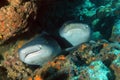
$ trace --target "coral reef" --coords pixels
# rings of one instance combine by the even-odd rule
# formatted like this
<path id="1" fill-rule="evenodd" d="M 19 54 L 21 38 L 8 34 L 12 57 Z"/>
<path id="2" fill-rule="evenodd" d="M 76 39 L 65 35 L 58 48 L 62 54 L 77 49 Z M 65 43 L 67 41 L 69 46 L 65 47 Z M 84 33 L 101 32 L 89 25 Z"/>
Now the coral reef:
<path id="1" fill-rule="evenodd" d="M 120 17 L 120 0 L 104 0 L 100 1 L 96 0 L 60 0 L 62 1 L 56 0 L 45 0 L 47 1 L 42 1 L 42 5 L 39 5 L 37 21 L 37 24 L 42 27 L 43 25 L 45 28 L 44 30 L 52 34 L 55 34 L 63 23 L 69 20 L 77 20 L 81 22 L 85 23 L 91 26 L 93 33 L 90 41 L 82 44 L 76 49 L 69 52 L 64 52 L 60 55 L 55 58 L 42 66 L 33 66 L 22 63 L 19 59 L 18 54 L 18 49 L 29 39 L 24 38 L 23 41 L 21 40 L 16 41 L 12 46 L 5 47 L 5 51 L 2 51 L 1 49 L 4 49 L 4 45 L 0 46 L 0 51 L 1 52 L 0 57 L 0 80 L 94 80 L 103 80 L 101 79 L 110 80 L 120 80 L 120 42 L 119 44 L 120 39 L 119 35 L 120 35 L 119 29 L 120 21 L 119 23 Z M 1 43 L 10 38 L 10 37 L 21 33 L 19 32 L 24 32 L 25 29 L 29 23 L 29 18 L 32 17 L 32 20 L 36 13 L 36 4 L 33 3 L 34 0 L 1 0 L 0 3 L 0 37 Z M 24 6 L 26 12 L 24 12 Z M 33 22 L 31 21 L 30 21 L 31 24 Z M 20 26 L 15 26 L 15 25 L 19 25 Z M 39 4 L 38 2 L 37 5 Z M 108 40 L 110 39 L 111 41 Z"/>
<path id="2" fill-rule="evenodd" d="M 3 4 L 1 0 L 0 3 L 3 6 L 0 6 L 0 44 L 12 37 L 13 37 L 21 33 L 26 31 L 28 27 L 27 28 L 28 24 L 30 27 L 31 22 L 35 19 L 37 12 L 37 7 L 35 2 L 31 0 L 30 1 L 20 0 L 3 0 Z"/>

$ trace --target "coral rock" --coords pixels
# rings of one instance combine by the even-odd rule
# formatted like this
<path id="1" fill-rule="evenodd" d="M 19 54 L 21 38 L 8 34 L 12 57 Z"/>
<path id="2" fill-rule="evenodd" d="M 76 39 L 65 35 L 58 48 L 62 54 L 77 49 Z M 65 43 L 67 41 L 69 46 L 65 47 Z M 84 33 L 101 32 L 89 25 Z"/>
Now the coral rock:
<path id="1" fill-rule="evenodd" d="M 30 22 L 30 21 L 35 19 L 37 7 L 36 8 L 36 3 L 31 0 L 30 1 L 18 0 L 7 0 L 6 2 L 4 1 L 3 0 L 3 5 L 0 0 L 0 2 L 3 6 L 0 6 L 0 43 L 2 43 L 12 37 L 18 34 L 19 33 L 20 33 L 24 32 L 27 26 Z M 32 20 L 29 20 L 30 19 Z"/>

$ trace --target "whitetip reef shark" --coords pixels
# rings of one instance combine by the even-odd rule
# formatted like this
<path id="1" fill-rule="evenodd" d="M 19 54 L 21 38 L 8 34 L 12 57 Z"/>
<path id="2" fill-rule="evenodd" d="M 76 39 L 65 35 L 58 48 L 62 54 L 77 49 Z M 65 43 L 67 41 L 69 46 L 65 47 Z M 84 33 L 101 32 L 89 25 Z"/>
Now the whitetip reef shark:
<path id="1" fill-rule="evenodd" d="M 27 64 L 32 65 L 41 65 L 41 66 L 45 63 L 49 61 L 59 54 L 63 51 L 68 51 L 83 43 L 88 41 L 90 37 L 91 31 L 90 27 L 86 24 L 75 22 L 77 23 L 73 22 L 68 22 L 64 23 L 62 27 L 59 30 L 59 34 L 61 38 L 61 39 L 65 39 L 66 41 L 72 45 L 72 47 L 67 48 L 62 50 L 62 49 L 59 43 L 53 38 L 48 34 L 47 33 L 43 33 L 39 35 L 33 39 L 29 42 L 22 46 L 18 51 L 19 56 L 20 60 Z"/>

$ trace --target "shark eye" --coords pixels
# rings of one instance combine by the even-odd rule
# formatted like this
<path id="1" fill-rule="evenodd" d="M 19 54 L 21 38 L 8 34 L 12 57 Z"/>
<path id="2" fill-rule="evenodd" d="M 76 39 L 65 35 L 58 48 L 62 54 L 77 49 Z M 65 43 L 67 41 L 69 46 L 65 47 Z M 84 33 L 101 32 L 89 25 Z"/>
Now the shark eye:
<path id="1" fill-rule="evenodd" d="M 88 29 L 88 25 L 84 25 L 86 26 L 83 28 Z"/>
<path id="2" fill-rule="evenodd" d="M 37 46 L 40 48 L 38 49 L 42 49 L 42 45 Z"/>

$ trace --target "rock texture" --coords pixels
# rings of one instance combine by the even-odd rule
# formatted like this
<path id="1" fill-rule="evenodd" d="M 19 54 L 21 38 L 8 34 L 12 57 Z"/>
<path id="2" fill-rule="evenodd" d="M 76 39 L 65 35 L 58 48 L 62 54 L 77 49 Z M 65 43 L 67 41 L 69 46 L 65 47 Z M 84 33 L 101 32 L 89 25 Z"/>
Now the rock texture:
<path id="1" fill-rule="evenodd" d="M 32 0 L 26 0 L 28 1 L 24 0 L 3 0 L 1 1 L 0 2 L 0 44 L 12 37 L 17 35 L 21 33 L 22 32 L 24 32 L 27 27 L 28 24 L 29 26 L 29 23 L 35 19 L 37 11 L 36 3 Z"/>

